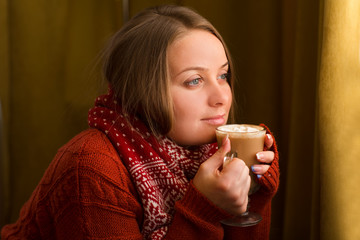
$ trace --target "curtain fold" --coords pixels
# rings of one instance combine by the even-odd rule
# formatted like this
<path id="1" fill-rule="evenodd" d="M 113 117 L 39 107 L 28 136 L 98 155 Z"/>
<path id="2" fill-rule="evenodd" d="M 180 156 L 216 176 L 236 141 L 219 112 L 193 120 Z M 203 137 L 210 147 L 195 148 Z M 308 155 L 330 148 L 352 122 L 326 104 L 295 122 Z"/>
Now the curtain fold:
<path id="1" fill-rule="evenodd" d="M 360 210 L 360 193 L 359 188 L 360 178 L 357 167 L 360 154 L 360 130 L 358 126 L 360 117 L 360 2 L 356 0 L 345 0 L 343 1 L 323 1 L 322 47 L 321 52 L 318 95 L 319 111 L 318 133 L 320 170 L 320 204 L 321 208 L 320 215 L 320 231 L 321 239 L 360 239 L 360 226 L 359 222 Z"/>
<path id="2" fill-rule="evenodd" d="M 284 115 L 290 122 L 289 130 L 282 128 L 288 139 L 287 152 L 287 166 L 282 172 L 286 171 L 286 180 L 283 239 L 359 239 L 360 233 L 357 219 L 360 210 L 358 184 L 360 179 L 356 168 L 356 160 L 360 153 L 360 132 L 356 125 L 360 117 L 360 55 L 360 2 L 355 0 L 335 1 L 304 1 L 285 2 L 283 6 L 284 21 L 283 36 L 284 40 L 283 51 L 283 84 L 291 87 L 284 88 L 284 94 L 292 97 L 283 97 L 290 102 L 284 105 L 291 109 L 288 116 L 285 108 Z M 291 16 L 286 11 L 296 13 Z"/>
<path id="3" fill-rule="evenodd" d="M 8 0 L 0 0 L 0 70 L 0 226 L 7 222 L 9 218 L 10 198 L 9 177 L 10 179 L 9 164 L 10 166 L 9 157 L 9 150 L 8 139 L 9 133 L 8 128 L 10 120 L 10 82 L 9 59 L 9 32 L 8 9 Z"/>
<path id="4" fill-rule="evenodd" d="M 89 77 L 99 69 L 96 63 L 99 52 L 108 38 L 122 23 L 121 2 L 110 0 L 103 1 L 91 0 L 72 1 L 68 0 L 55 1 L 39 0 L 30 1 L 16 0 L 7 1 L 1 0 L 1 59 L 1 99 L 4 103 L 4 116 L 7 133 L 5 139 L 8 144 L 9 159 L 8 163 L 1 160 L 1 209 L 7 212 L 1 215 L 1 219 L 7 222 L 13 222 L 18 216 L 20 208 L 29 197 L 59 147 L 65 143 L 74 135 L 87 127 L 87 112 L 97 95 L 104 87 L 98 79 L 99 75 Z"/>
<path id="5" fill-rule="evenodd" d="M 301 0 L 297 1 L 283 1 L 283 12 L 284 16 L 283 21 L 284 26 L 282 32 L 284 41 L 283 50 L 283 101 L 285 105 L 283 112 L 284 119 L 282 129 L 283 135 L 287 140 L 287 144 L 282 146 L 287 150 L 284 150 L 283 161 L 286 161 L 286 168 L 282 168 L 283 178 L 282 184 L 285 184 L 285 200 L 283 227 L 283 239 L 310 239 L 313 218 L 312 214 L 313 196 L 317 192 L 313 192 L 314 184 L 313 180 L 316 175 L 313 168 L 315 149 L 316 89 L 317 81 L 318 39 L 319 3 L 312 0 Z"/>

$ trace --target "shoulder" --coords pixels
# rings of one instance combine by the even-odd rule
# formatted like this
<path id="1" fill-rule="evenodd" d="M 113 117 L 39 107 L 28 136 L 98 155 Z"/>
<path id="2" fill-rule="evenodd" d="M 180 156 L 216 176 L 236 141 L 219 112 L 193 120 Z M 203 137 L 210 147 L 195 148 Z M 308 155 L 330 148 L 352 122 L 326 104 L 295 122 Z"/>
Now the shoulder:
<path id="1" fill-rule="evenodd" d="M 129 173 L 119 156 L 116 150 L 106 135 L 102 132 L 96 129 L 88 129 L 73 137 L 70 141 L 60 148 L 47 169 L 40 183 L 41 187 L 41 195 L 48 195 L 53 189 L 64 188 L 63 186 L 68 184 L 74 188 L 76 188 L 68 191 L 79 191 L 85 187 L 95 189 L 94 186 L 107 187 L 110 189 L 118 189 L 127 194 L 137 196 L 136 190 Z"/>
<path id="2" fill-rule="evenodd" d="M 59 149 L 58 153 L 64 153 L 64 152 L 80 154 L 85 154 L 90 152 L 94 152 L 94 151 L 102 153 L 114 155 L 116 152 L 111 143 L 104 133 L 96 129 L 87 129 L 72 138 L 69 142 Z"/>
<path id="3" fill-rule="evenodd" d="M 46 171 L 40 183 L 38 193 L 40 198 L 47 199 L 56 198 L 56 202 L 65 207 L 70 204 L 69 197 L 73 196 L 77 196 L 73 201 L 88 202 L 96 202 L 104 206 L 118 206 L 122 205 L 137 206 L 139 200 L 136 189 L 129 173 L 110 141 L 105 134 L 98 130 L 94 129 L 89 129 L 80 133 L 59 149 L 55 157 Z"/>
<path id="4" fill-rule="evenodd" d="M 89 129 L 80 133 L 74 137 L 67 143 L 59 149 L 51 165 L 56 165 L 56 168 L 64 168 L 63 170 L 75 168 L 81 168 L 85 167 L 92 168 L 100 170 L 106 167 L 112 167 L 111 164 L 120 164 L 120 159 L 115 149 L 112 145 L 110 141 L 105 134 L 100 131 L 96 129 Z M 99 164 L 103 167 L 100 168 Z"/>
<path id="5" fill-rule="evenodd" d="M 123 182 L 121 183 L 124 184 L 124 179 L 130 179 L 130 176 L 126 168 L 120 158 L 116 150 L 106 135 L 102 132 L 96 129 L 87 129 L 74 137 L 69 142 L 59 149 L 54 161 L 58 171 L 62 172 L 71 169 L 75 169 L 80 175 L 88 172 L 91 174 L 101 175 L 115 183 Z M 63 168 L 65 169 L 58 169 Z"/>

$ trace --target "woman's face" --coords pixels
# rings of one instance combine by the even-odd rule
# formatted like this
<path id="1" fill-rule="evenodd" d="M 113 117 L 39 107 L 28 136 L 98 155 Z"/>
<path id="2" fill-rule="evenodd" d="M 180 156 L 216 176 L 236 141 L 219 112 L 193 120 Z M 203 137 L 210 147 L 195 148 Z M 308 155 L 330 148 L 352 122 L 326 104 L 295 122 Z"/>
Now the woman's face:
<path id="1" fill-rule="evenodd" d="M 204 30 L 190 30 L 184 35 L 175 40 L 168 48 L 168 59 L 171 82 L 170 88 L 174 109 L 174 120 L 172 128 L 167 136 L 178 144 L 183 146 L 194 145 L 199 145 L 211 142 L 215 140 L 215 128 L 227 122 L 232 100 L 232 96 L 231 89 L 227 81 L 228 66 L 228 62 L 223 45 L 214 35 Z"/>

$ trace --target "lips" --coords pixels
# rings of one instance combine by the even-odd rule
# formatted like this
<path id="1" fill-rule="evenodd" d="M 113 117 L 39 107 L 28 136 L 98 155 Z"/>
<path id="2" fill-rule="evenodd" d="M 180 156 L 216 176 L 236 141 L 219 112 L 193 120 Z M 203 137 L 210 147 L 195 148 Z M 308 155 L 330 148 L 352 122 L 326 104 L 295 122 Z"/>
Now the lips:
<path id="1" fill-rule="evenodd" d="M 223 115 L 218 115 L 206 118 L 201 119 L 201 120 L 206 122 L 212 125 L 216 125 L 216 126 L 225 124 L 226 120 L 225 119 L 225 114 L 221 114 Z"/>

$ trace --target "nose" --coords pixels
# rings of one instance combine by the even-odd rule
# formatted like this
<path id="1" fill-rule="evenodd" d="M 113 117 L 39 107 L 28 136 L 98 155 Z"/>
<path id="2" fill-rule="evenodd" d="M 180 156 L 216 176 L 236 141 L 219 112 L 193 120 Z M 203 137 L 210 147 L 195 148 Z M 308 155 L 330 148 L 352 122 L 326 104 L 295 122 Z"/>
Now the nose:
<path id="1" fill-rule="evenodd" d="M 231 90 L 229 84 L 225 83 L 218 83 L 216 80 L 216 83 L 211 84 L 209 92 L 209 105 L 213 107 L 217 107 L 229 104 L 230 103 L 232 99 L 232 95 Z"/>

